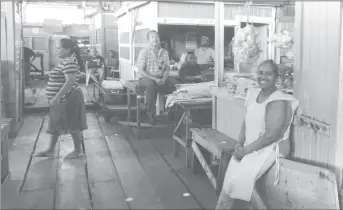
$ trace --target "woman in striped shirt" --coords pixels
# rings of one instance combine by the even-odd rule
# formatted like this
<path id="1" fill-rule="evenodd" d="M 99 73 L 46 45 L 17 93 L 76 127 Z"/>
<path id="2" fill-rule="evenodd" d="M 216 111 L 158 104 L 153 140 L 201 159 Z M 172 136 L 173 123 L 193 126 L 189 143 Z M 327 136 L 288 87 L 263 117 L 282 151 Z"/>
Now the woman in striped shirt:
<path id="1" fill-rule="evenodd" d="M 35 155 L 41 157 L 52 156 L 57 142 L 60 135 L 66 133 L 70 133 L 72 136 L 74 144 L 74 151 L 67 155 L 66 158 L 76 158 L 82 155 L 81 145 L 82 133 L 83 130 L 87 129 L 84 98 L 82 91 L 78 86 L 78 76 L 80 72 L 80 65 L 82 61 L 80 55 L 78 46 L 70 39 L 61 39 L 58 53 L 61 60 L 59 64 L 55 68 L 50 71 L 49 78 L 46 88 L 46 94 L 49 101 L 50 109 L 49 123 L 47 133 L 51 134 L 51 140 L 49 148 L 46 150 Z"/>

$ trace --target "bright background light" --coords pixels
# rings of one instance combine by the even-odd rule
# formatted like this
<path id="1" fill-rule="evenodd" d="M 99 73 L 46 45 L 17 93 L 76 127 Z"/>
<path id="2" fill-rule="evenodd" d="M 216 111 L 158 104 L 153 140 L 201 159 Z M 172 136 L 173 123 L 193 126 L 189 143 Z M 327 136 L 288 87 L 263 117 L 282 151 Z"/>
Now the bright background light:
<path id="1" fill-rule="evenodd" d="M 64 24 L 83 24 L 84 22 L 84 14 L 82 9 L 78 9 L 75 7 L 69 6 L 58 6 L 54 7 L 48 6 L 32 5 L 28 4 L 25 10 L 25 18 L 24 22 L 29 23 L 43 23 L 45 18 L 46 19 L 54 19 L 61 20 L 63 25 Z"/>

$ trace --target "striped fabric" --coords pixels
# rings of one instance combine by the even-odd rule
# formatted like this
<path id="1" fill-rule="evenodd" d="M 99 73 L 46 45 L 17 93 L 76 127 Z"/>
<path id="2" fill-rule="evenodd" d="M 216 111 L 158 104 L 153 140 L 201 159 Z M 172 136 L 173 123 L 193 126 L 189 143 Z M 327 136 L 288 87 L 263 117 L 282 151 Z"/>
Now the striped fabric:
<path id="1" fill-rule="evenodd" d="M 46 93 L 48 100 L 51 100 L 60 90 L 66 81 L 66 79 L 65 75 L 68 74 L 77 74 L 77 79 L 75 83 L 72 87 L 71 91 L 78 87 L 78 81 L 80 72 L 80 68 L 75 58 L 73 57 L 69 57 L 62 60 L 61 61 L 55 68 L 50 71 L 49 78 L 48 82 L 46 86 Z M 64 95 L 61 100 L 65 100 L 65 96 Z"/>

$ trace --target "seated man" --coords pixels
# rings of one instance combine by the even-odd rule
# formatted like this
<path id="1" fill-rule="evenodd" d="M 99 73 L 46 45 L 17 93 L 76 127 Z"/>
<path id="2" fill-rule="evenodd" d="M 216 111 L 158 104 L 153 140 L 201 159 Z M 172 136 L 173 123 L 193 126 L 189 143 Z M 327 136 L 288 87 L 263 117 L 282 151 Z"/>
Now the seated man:
<path id="1" fill-rule="evenodd" d="M 185 61 L 181 67 L 179 71 L 179 76 L 182 83 L 196 83 L 203 82 L 207 81 L 207 78 L 201 74 L 201 70 L 199 66 L 198 64 L 197 66 L 196 59 L 194 53 L 195 52 L 188 52 L 186 56 Z"/>
<path id="2" fill-rule="evenodd" d="M 137 64 L 138 72 L 140 76 L 139 82 L 139 86 L 146 89 L 146 94 L 147 112 L 149 119 L 149 123 L 153 125 L 156 124 L 156 118 L 155 120 L 156 110 L 156 101 L 158 92 L 165 93 L 172 93 L 175 89 L 175 84 L 178 84 L 177 80 L 170 77 L 168 77 L 170 69 L 168 52 L 165 49 L 161 48 L 160 42 L 159 35 L 157 31 L 152 30 L 148 33 L 147 37 L 149 42 L 149 46 L 141 50 L 138 56 L 137 60 Z"/>
<path id="3" fill-rule="evenodd" d="M 97 50 L 94 48 L 93 47 L 90 51 L 90 56 L 87 58 L 86 63 L 86 73 L 89 75 L 86 79 L 86 85 L 88 85 L 89 76 L 93 79 L 94 82 L 101 84 L 101 83 L 104 79 L 104 69 L 105 65 L 104 58 L 98 55 Z M 100 77 L 98 82 L 97 76 L 96 78 L 95 73 L 98 73 Z"/>
<path id="4" fill-rule="evenodd" d="M 196 49 L 194 53 L 197 60 L 198 65 L 200 66 L 201 70 L 205 70 L 209 68 L 214 66 L 215 51 L 213 49 L 209 47 L 209 38 L 205 36 L 202 36 L 201 39 L 200 48 Z"/>

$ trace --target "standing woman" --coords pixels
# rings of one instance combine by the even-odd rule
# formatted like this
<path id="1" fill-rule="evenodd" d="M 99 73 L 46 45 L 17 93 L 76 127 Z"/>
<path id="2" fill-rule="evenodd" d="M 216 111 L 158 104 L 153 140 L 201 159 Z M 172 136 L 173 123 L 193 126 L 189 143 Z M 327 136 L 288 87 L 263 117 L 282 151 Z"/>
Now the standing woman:
<path id="1" fill-rule="evenodd" d="M 49 123 L 47 133 L 51 134 L 51 141 L 48 149 L 35 155 L 39 157 L 48 157 L 53 155 L 56 144 L 60 135 L 66 133 L 70 133 L 72 136 L 74 144 L 74 151 L 67 155 L 66 158 L 76 158 L 82 155 L 81 143 L 82 137 L 82 131 L 87 129 L 84 98 L 82 91 L 78 85 L 78 76 L 80 72 L 80 65 L 82 61 L 80 55 L 78 46 L 70 39 L 61 39 L 59 48 L 58 49 L 59 58 L 61 59 L 60 63 L 54 69 L 50 71 L 49 79 L 46 88 L 46 92 L 50 107 Z"/>

